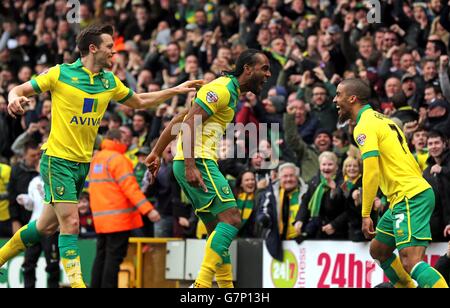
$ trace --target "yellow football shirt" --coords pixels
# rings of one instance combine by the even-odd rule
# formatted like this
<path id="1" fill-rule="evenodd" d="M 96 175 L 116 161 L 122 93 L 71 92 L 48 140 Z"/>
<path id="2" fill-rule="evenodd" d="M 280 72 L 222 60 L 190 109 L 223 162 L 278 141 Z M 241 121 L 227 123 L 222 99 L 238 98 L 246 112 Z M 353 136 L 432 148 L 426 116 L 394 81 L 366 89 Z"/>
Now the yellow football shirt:
<path id="1" fill-rule="evenodd" d="M 357 124 L 354 130 L 354 138 L 360 149 L 363 160 L 369 157 L 379 156 L 380 176 L 380 187 L 384 195 L 386 195 L 392 207 L 399 202 L 401 202 L 405 197 L 409 199 L 431 187 L 426 180 L 422 177 L 422 173 L 418 164 L 409 149 L 404 135 L 400 128 L 391 120 L 387 118 L 383 115 L 375 111 L 368 105 L 365 105 L 360 111 L 357 118 Z"/>
<path id="2" fill-rule="evenodd" d="M 211 159 L 217 162 L 219 144 L 227 126 L 234 118 L 238 98 L 240 94 L 240 88 L 238 80 L 233 76 L 224 76 L 218 78 L 207 84 L 201 87 L 196 96 L 194 102 L 207 112 L 209 117 L 201 127 L 201 133 L 197 129 L 198 133 L 195 139 L 194 157 L 197 158 Z M 182 141 L 183 128 L 179 134 L 177 144 L 177 152 L 174 160 L 184 160 Z"/>
<path id="3" fill-rule="evenodd" d="M 0 196 L 3 196 L 0 200 L 0 221 L 4 221 L 9 219 L 10 218 L 9 209 L 9 201 L 7 197 L 7 188 L 10 178 L 11 171 L 11 167 L 5 164 L 0 164 Z"/>
<path id="4" fill-rule="evenodd" d="M 42 146 L 47 155 L 84 163 L 90 162 L 97 132 L 102 118 L 111 99 L 120 103 L 124 102 L 133 95 L 133 91 L 125 86 L 112 72 L 102 71 L 94 74 L 84 67 L 80 58 L 72 64 L 63 64 L 55 66 L 30 81 L 36 93 L 50 91 L 52 100 L 51 132 L 47 143 Z"/>

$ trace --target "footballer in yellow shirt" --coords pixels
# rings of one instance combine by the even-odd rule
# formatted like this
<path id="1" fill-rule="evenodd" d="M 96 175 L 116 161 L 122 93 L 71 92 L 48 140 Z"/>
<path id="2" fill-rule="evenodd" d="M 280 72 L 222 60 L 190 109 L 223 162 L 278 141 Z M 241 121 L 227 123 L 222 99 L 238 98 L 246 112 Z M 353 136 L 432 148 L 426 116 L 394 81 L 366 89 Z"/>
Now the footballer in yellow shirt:
<path id="1" fill-rule="evenodd" d="M 338 109 L 339 121 L 344 124 L 348 119 L 357 123 L 353 133 L 355 141 L 360 148 L 363 161 L 362 210 L 362 230 L 367 239 L 373 239 L 370 248 L 371 256 L 379 261 L 381 266 L 393 285 L 397 287 L 416 287 L 411 277 L 422 287 L 448 287 L 440 274 L 427 264 L 422 261 L 431 237 L 429 221 L 434 208 L 434 193 L 430 186 L 422 176 L 419 165 L 409 150 L 404 134 L 394 122 L 383 115 L 373 110 L 369 104 L 371 96 L 371 89 L 362 79 L 348 79 L 341 82 L 338 86 L 334 101 Z M 375 233 L 370 214 L 378 188 L 386 195 L 390 203 L 390 207 L 379 221 Z M 400 258 L 392 252 L 397 248 L 399 252 Z"/>
<path id="2" fill-rule="evenodd" d="M 235 71 L 218 78 L 201 88 L 198 92 L 187 115 L 182 119 L 178 116 L 166 127 L 151 153 L 147 158 L 146 162 L 155 177 L 162 152 L 175 136 L 171 134 L 172 129 L 176 123 L 183 121 L 183 126 L 180 132 L 173 168 L 175 177 L 191 203 L 197 215 L 205 225 L 209 236 L 201 269 L 193 286 L 207 288 L 212 287 L 212 280 L 215 274 L 219 287 L 233 287 L 229 247 L 233 239 L 237 235 L 241 222 L 241 214 L 228 182 L 219 170 L 217 163 L 217 149 L 227 124 L 233 120 L 239 95 L 248 91 L 254 92 L 257 96 L 262 89 L 264 82 L 271 76 L 269 60 L 263 51 L 249 49 L 242 52 L 237 59 Z M 202 133 L 197 133 L 200 127 Z"/>
<path id="3" fill-rule="evenodd" d="M 100 122 L 110 101 L 114 100 L 135 109 L 150 108 L 178 94 L 188 93 L 204 83 L 200 81 L 189 81 L 176 87 L 152 93 L 135 94 L 122 83 L 110 70 L 113 65 L 112 59 L 114 55 L 113 29 L 112 25 L 98 25 L 94 24 L 84 29 L 77 37 L 77 45 L 81 58 L 73 63 L 54 66 L 32 80 L 15 87 L 9 93 L 8 113 L 14 117 L 24 114 L 23 107 L 29 102 L 27 97 L 49 90 L 52 98 L 52 109 L 51 130 L 48 142 L 41 147 L 44 152 L 41 159 L 41 174 L 44 182 L 45 202 L 52 206 L 46 206 L 38 220 L 34 221 L 23 227 L 0 249 L 0 266 L 29 246 L 39 242 L 42 235 L 52 235 L 60 225 L 59 248 L 62 262 L 72 288 L 85 288 L 82 276 L 77 241 L 79 230 L 79 219 L 77 205 L 79 196 L 83 189 L 86 176 L 88 172 L 94 144 Z M 155 211 L 155 217 L 160 215 Z"/>

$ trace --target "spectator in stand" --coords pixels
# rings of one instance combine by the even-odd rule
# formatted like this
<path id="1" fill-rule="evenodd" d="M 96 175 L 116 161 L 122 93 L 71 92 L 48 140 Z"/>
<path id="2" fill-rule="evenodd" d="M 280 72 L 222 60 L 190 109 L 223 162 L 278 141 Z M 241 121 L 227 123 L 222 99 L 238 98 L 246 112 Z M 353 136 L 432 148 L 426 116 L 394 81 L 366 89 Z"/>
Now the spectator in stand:
<path id="1" fill-rule="evenodd" d="M 93 218 L 92 216 L 92 212 L 90 208 L 90 197 L 88 192 L 81 192 L 80 199 L 78 205 L 78 211 L 80 219 L 80 229 L 79 238 L 95 238 L 96 236 Z"/>
<path id="2" fill-rule="evenodd" d="M 355 242 L 366 241 L 366 240 L 361 230 L 362 226 L 361 215 L 362 193 L 361 195 L 362 183 L 362 167 L 360 159 L 350 156 L 345 159 L 342 165 L 343 182 L 340 186 L 341 189 L 345 198 L 346 210 L 348 217 L 348 227 L 349 235 L 348 239 Z M 376 223 L 377 217 L 377 211 L 381 208 L 382 204 L 381 199 L 377 197 L 374 202 L 374 205 L 372 213 L 372 218 Z"/>
<path id="3" fill-rule="evenodd" d="M 236 181 L 235 192 L 234 191 L 237 205 L 241 212 L 241 226 L 237 237 L 255 237 L 256 233 L 255 219 L 257 211 L 256 204 L 256 198 L 255 194 L 256 190 L 256 178 L 254 173 L 249 170 L 244 170 L 238 177 Z"/>
<path id="4" fill-rule="evenodd" d="M 29 182 L 39 174 L 37 168 L 40 158 L 40 150 L 38 144 L 32 141 L 30 141 L 25 144 L 23 159 L 23 161 L 12 167 L 10 181 L 8 185 L 9 203 L 10 201 L 9 207 L 12 223 L 13 234 L 24 225 L 28 223 L 31 217 L 32 212 L 24 208 L 18 204 L 16 199 L 19 194 L 26 194 L 28 190 Z"/>
<path id="5" fill-rule="evenodd" d="M 424 123 L 425 128 L 428 130 L 438 130 L 444 133 L 448 137 L 450 137 L 450 106 L 448 102 L 443 100 L 436 100 L 428 106 L 427 117 Z"/>
<path id="6" fill-rule="evenodd" d="M 173 237 L 175 226 L 177 223 L 174 218 L 173 214 L 175 207 L 185 206 L 180 204 L 180 189 L 173 174 L 173 163 L 174 151 L 176 151 L 176 143 L 172 142 L 166 148 L 163 152 L 162 155 L 160 170 L 155 179 L 152 179 L 152 183 L 144 184 L 143 190 L 148 197 L 153 197 L 156 199 L 155 208 L 160 213 L 161 219 L 154 223 L 154 237 Z M 151 173 L 147 173 L 147 176 L 151 176 Z"/>
<path id="7" fill-rule="evenodd" d="M 138 162 L 134 168 L 133 170 L 134 176 L 135 176 L 138 183 L 141 188 L 143 187 L 143 180 L 147 169 L 144 163 L 146 158 L 150 152 L 150 147 L 146 146 L 143 146 L 136 152 L 136 156 L 138 160 Z"/>
<path id="8" fill-rule="evenodd" d="M 329 98 L 329 91 L 325 85 L 321 84 L 316 84 L 312 86 L 312 96 L 310 105 L 311 109 L 311 115 L 317 118 L 319 122 L 319 127 L 323 128 L 331 132 L 336 131 L 337 121 L 337 111 Z M 303 96 L 300 92 L 297 97 L 301 99 Z M 335 91 L 335 86 L 333 89 L 333 96 Z"/>
<path id="9" fill-rule="evenodd" d="M 147 111 L 141 110 L 142 111 L 137 111 L 133 117 L 133 130 L 136 135 L 137 133 L 138 141 L 138 146 L 140 147 L 144 145 L 148 146 L 150 141 L 148 137 L 149 136 L 150 122 L 150 117 Z"/>
<path id="10" fill-rule="evenodd" d="M 393 107 L 392 112 L 390 116 L 392 118 L 398 118 L 402 123 L 402 127 L 405 123 L 417 121 L 419 120 L 419 113 L 410 106 L 408 105 L 406 96 L 405 95 L 402 90 L 400 92 L 393 94 L 395 95 L 391 98 L 393 105 Z"/>
<path id="11" fill-rule="evenodd" d="M 338 158 L 338 166 L 342 166 L 343 162 L 349 157 L 360 157 L 359 151 L 356 146 L 352 145 L 350 140 L 346 131 L 342 129 L 340 129 L 333 132 L 333 151 Z"/>
<path id="12" fill-rule="evenodd" d="M 257 201 L 258 213 L 255 220 L 262 230 L 262 237 L 265 239 L 267 248 L 272 257 L 279 260 L 283 260 L 283 253 L 281 241 L 286 240 L 293 239 L 300 235 L 299 229 L 294 227 L 293 223 L 300 208 L 304 207 L 303 198 L 308 189 L 308 185 L 300 177 L 300 169 L 291 163 L 284 163 L 278 167 L 279 180 L 269 184 L 268 188 L 264 191 L 260 193 Z"/>
<path id="13" fill-rule="evenodd" d="M 429 153 L 427 147 L 428 131 L 425 130 L 422 126 L 418 126 L 418 128 L 413 132 L 412 137 L 410 142 L 413 148 L 412 153 L 413 154 L 421 169 L 423 172 L 427 167 L 427 162 L 429 155 Z"/>
<path id="14" fill-rule="evenodd" d="M 320 126 L 320 124 L 317 118 L 309 112 L 305 103 L 305 102 L 299 99 L 295 99 L 287 104 L 287 109 L 292 110 L 290 109 L 295 109 L 295 122 L 297 126 L 300 135 L 304 141 L 308 144 L 312 144 L 315 135 L 317 130 Z"/>
<path id="15" fill-rule="evenodd" d="M 436 131 L 431 131 L 428 135 L 428 143 L 429 157 L 427 161 L 428 167 L 424 170 L 423 175 L 424 177 L 432 187 L 436 198 L 434 210 L 430 220 L 431 231 L 433 240 L 438 241 L 448 240 L 450 236 L 450 153 L 448 145 L 448 138 L 440 132 Z"/>
<path id="16" fill-rule="evenodd" d="M 320 238 L 323 239 L 343 239 L 347 238 L 347 225 L 348 221 L 343 194 L 339 187 L 341 181 L 338 175 L 338 169 L 337 158 L 335 154 L 331 152 L 325 151 L 319 155 L 320 174 L 312 179 L 308 184 L 308 191 L 302 199 L 302 205 L 295 218 L 295 229 L 302 237 L 310 239 Z"/>

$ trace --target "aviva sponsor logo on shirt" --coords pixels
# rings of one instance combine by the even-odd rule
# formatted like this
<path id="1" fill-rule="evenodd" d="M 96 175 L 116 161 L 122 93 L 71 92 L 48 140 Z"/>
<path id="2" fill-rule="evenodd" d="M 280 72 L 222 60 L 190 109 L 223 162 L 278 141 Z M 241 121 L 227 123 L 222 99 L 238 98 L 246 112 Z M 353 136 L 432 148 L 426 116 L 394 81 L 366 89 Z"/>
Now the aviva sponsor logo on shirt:
<path id="1" fill-rule="evenodd" d="M 100 118 L 89 117 L 85 116 L 73 116 L 70 122 L 70 124 L 82 125 L 95 126 L 99 126 L 100 124 Z M 96 113 L 98 109 L 98 99 L 90 98 L 84 98 L 83 108 L 82 109 L 82 113 L 83 115 L 87 113 Z"/>

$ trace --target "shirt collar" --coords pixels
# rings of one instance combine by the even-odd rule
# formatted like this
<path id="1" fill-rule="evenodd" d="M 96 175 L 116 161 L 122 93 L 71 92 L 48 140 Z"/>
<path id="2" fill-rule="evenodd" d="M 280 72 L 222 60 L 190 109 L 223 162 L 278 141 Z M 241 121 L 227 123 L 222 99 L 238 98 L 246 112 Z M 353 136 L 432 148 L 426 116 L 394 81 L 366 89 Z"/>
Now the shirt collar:
<path id="1" fill-rule="evenodd" d="M 92 73 L 90 70 L 83 66 L 83 64 L 80 57 L 72 64 L 73 67 L 78 68 L 83 68 L 81 69 L 90 75 L 94 75 L 94 76 L 98 74 L 99 75 L 103 75 L 105 73 L 104 69 L 101 69 L 99 73 Z"/>
<path id="2" fill-rule="evenodd" d="M 234 86 L 235 86 L 238 93 L 239 95 L 240 93 L 240 86 L 239 82 L 235 76 L 233 75 L 227 75 L 229 74 L 225 75 L 231 79 Z"/>
<path id="3" fill-rule="evenodd" d="M 357 125 L 362 115 L 365 111 L 370 109 L 370 110 L 372 109 L 370 105 L 368 104 L 365 105 L 359 110 L 356 121 L 356 123 Z"/>

